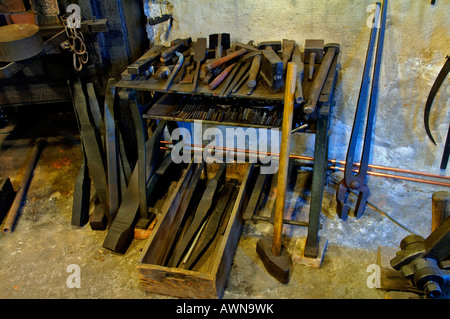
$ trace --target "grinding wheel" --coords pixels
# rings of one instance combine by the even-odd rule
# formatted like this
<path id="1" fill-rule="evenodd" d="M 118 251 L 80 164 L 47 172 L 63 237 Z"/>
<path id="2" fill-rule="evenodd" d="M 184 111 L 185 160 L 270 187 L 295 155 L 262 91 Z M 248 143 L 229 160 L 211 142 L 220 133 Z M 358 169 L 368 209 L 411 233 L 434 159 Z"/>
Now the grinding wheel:
<path id="1" fill-rule="evenodd" d="M 12 24 L 0 27 L 0 62 L 14 62 L 24 60 L 35 56 L 42 52 L 44 47 L 44 43 L 40 35 L 38 26 L 31 24 Z"/>

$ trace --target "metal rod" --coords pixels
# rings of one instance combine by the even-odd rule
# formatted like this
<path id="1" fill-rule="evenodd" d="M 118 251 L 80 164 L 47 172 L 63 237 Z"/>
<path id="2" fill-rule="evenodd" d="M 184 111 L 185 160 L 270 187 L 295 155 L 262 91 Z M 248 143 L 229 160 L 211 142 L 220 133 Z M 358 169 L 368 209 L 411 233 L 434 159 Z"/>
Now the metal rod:
<path id="1" fill-rule="evenodd" d="M 368 167 L 372 169 L 376 169 L 396 172 L 410 174 L 442 179 L 450 180 L 450 176 L 442 176 L 434 174 L 403 169 L 384 166 L 373 164 L 369 164 Z M 232 151 L 238 153 L 252 153 L 252 154 L 268 156 L 279 157 L 279 153 L 269 152 L 262 152 L 250 150 L 245 150 L 233 148 L 228 148 L 224 147 L 214 146 L 215 149 L 227 151 Z M 314 161 L 313 157 L 298 155 L 294 155 L 290 154 L 289 157 L 293 159 L 310 161 Z M 330 163 L 335 164 L 345 165 L 347 161 L 341 161 L 334 159 L 332 159 L 327 161 Z M 196 147 L 204 149 L 203 145 L 190 144 L 189 147 Z M 172 144 L 172 142 L 168 141 L 161 141 L 162 144 Z M 354 163 L 354 166 L 360 167 L 360 163 Z M 162 147 L 162 149 L 171 150 L 168 148 Z M 450 186 L 450 184 L 444 184 L 443 186 Z"/>
<path id="2" fill-rule="evenodd" d="M 22 201 L 26 193 L 32 178 L 32 174 L 40 155 L 43 148 L 46 144 L 46 139 L 38 138 L 34 147 L 32 154 L 18 190 L 15 196 L 15 198 L 7 215 L 5 223 L 3 229 L 3 233 L 6 234 L 10 233 L 13 229 L 14 225 L 20 209 Z"/>

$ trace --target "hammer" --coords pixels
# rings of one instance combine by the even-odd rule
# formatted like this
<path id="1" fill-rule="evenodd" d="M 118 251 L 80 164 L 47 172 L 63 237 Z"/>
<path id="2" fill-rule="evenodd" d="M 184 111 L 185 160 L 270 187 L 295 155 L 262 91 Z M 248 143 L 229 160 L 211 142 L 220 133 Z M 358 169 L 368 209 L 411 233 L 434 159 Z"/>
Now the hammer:
<path id="1" fill-rule="evenodd" d="M 285 208 L 285 194 L 287 189 L 288 179 L 289 154 L 290 140 L 293 117 L 294 95 L 296 87 L 297 64 L 289 61 L 287 69 L 282 128 L 277 188 L 277 196 L 275 204 L 276 205 L 273 236 L 272 243 L 266 238 L 260 239 L 257 244 L 256 250 L 270 276 L 271 275 L 282 283 L 288 283 L 290 272 L 290 260 L 286 250 L 282 246 L 281 240 L 283 225 L 283 220 Z"/>
<path id="2" fill-rule="evenodd" d="M 175 52 L 184 47 L 187 47 L 191 45 L 192 41 L 191 37 L 189 37 L 185 39 L 176 39 L 171 43 L 171 47 L 163 52 L 161 55 L 162 58 L 165 59 L 167 58 Z"/>
<path id="3" fill-rule="evenodd" d="M 309 66 L 308 81 L 312 81 L 314 71 L 315 63 L 321 63 L 324 55 L 324 40 L 311 39 L 307 39 L 306 41 L 305 39 L 304 58 L 304 62 L 309 61 Z"/>

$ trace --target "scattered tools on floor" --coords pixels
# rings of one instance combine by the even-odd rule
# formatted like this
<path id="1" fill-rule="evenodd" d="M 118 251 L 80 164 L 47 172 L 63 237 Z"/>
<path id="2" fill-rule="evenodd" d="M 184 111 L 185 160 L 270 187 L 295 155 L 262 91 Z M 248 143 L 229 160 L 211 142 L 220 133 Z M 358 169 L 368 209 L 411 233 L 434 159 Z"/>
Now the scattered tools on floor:
<path id="1" fill-rule="evenodd" d="M 272 240 L 265 238 L 259 240 L 257 244 L 256 250 L 266 269 L 271 275 L 282 283 L 288 283 L 290 274 L 290 260 L 285 248 L 282 245 L 282 239 L 283 223 L 285 207 L 285 196 L 287 188 L 289 157 L 290 138 L 291 134 L 293 116 L 294 98 L 296 82 L 297 65 L 291 62 L 288 65 L 287 72 L 285 96 L 280 153 L 278 176 L 276 206 L 273 237 Z"/>
<path id="2" fill-rule="evenodd" d="M 374 124 L 380 72 L 384 38 L 384 33 L 386 20 L 387 0 L 384 0 L 381 10 L 378 3 L 374 19 L 374 26 L 371 31 L 368 49 L 364 68 L 362 81 L 351 135 L 346 158 L 344 177 L 339 184 L 336 194 L 337 204 L 337 213 L 342 220 L 346 220 L 350 209 L 348 198 L 350 189 L 359 193 L 355 209 L 355 215 L 357 218 L 361 217 L 366 205 L 370 192 L 365 180 L 368 168 L 371 147 L 372 133 Z M 367 113 L 366 126 L 362 149 L 362 153 L 358 173 L 354 175 L 356 146 L 360 136 L 360 128 L 364 121 L 366 103 L 368 109 Z M 377 39 L 376 52 L 374 60 L 373 74 L 370 74 L 373 53 L 376 39 Z"/>
<path id="3" fill-rule="evenodd" d="M 43 149 L 48 142 L 42 138 L 38 138 L 32 151 L 31 157 L 29 160 L 24 174 L 11 206 L 6 216 L 5 222 L 3 226 L 3 233 L 7 234 L 11 233 L 14 229 L 20 211 L 21 205 L 23 200 L 26 195 L 28 188 L 31 182 L 34 170 L 41 154 Z"/>

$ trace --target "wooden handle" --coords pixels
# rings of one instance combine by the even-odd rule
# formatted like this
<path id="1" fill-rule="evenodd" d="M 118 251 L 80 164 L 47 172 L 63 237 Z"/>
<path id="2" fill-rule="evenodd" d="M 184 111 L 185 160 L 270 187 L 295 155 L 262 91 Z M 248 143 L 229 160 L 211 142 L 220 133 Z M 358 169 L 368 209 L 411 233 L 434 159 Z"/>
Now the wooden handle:
<path id="1" fill-rule="evenodd" d="M 223 64 L 229 61 L 246 53 L 247 53 L 247 50 L 243 48 L 230 54 L 221 58 L 213 60 L 213 61 L 207 64 L 206 63 L 206 68 L 209 72 L 210 71 Z"/>
<path id="2" fill-rule="evenodd" d="M 293 117 L 294 97 L 296 82 L 297 66 L 295 63 L 289 62 L 287 68 L 283 115 L 281 143 L 280 148 L 279 165 L 277 187 L 277 196 L 275 206 L 275 213 L 274 228 L 272 248 L 272 253 L 276 256 L 280 256 L 281 252 L 281 240 L 285 207 L 285 195 L 287 188 L 289 156 L 290 141 Z"/>
<path id="3" fill-rule="evenodd" d="M 254 88 L 256 85 L 257 84 L 256 79 L 260 69 L 261 61 L 261 54 L 259 55 L 257 55 L 253 58 L 251 66 L 249 72 L 249 77 L 247 83 L 247 87 L 252 88 Z"/>
<path id="4" fill-rule="evenodd" d="M 433 193 L 432 198 L 432 232 L 437 228 L 449 217 L 450 213 L 450 192 L 444 191 L 441 191 Z"/>
<path id="5" fill-rule="evenodd" d="M 234 63 L 224 69 L 209 85 L 209 89 L 212 90 L 214 90 L 228 75 L 234 67 L 237 64 L 235 63 Z"/>

